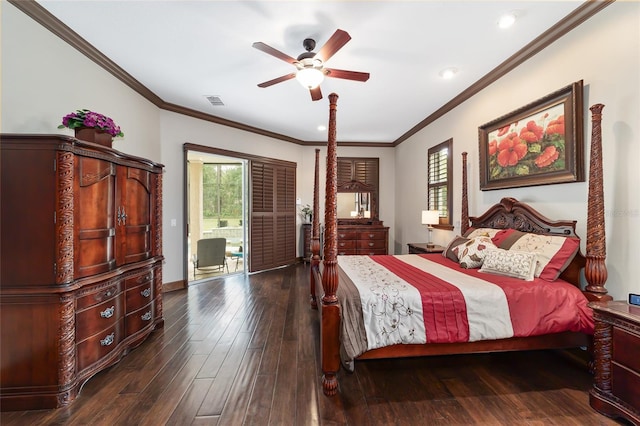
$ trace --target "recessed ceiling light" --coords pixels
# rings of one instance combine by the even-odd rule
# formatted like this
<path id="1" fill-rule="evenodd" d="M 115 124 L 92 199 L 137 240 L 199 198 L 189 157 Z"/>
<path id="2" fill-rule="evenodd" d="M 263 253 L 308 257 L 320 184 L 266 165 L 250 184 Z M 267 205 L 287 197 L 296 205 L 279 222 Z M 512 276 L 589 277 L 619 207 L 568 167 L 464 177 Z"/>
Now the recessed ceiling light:
<path id="1" fill-rule="evenodd" d="M 439 74 L 441 78 L 446 79 L 450 79 L 454 77 L 458 72 L 458 69 L 454 67 L 450 67 L 442 70 Z"/>
<path id="2" fill-rule="evenodd" d="M 504 29 L 511 27 L 515 22 L 517 17 L 515 13 L 513 12 L 509 12 L 504 14 L 499 18 L 498 23 L 499 28 Z"/>
<path id="3" fill-rule="evenodd" d="M 326 130 L 326 126 L 324 125 L 318 125 L 317 128 L 318 131 L 322 131 Z"/>

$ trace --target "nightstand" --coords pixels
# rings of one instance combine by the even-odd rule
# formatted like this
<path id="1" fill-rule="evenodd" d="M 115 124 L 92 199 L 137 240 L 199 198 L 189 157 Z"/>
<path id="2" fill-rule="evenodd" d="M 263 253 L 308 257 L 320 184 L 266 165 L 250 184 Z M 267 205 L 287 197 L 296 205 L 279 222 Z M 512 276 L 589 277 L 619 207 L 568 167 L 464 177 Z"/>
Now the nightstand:
<path id="1" fill-rule="evenodd" d="M 439 245 L 435 245 L 431 247 L 427 247 L 427 243 L 408 243 L 409 254 L 421 254 L 436 253 L 440 253 L 444 251 L 445 247 Z"/>
<path id="2" fill-rule="evenodd" d="M 594 385 L 590 393 L 590 405 L 599 412 L 610 417 L 622 417 L 636 424 L 640 423 L 640 307 L 629 304 L 625 301 L 610 301 L 608 302 L 593 302 L 588 305 L 594 310 L 595 327 L 594 336 Z"/>

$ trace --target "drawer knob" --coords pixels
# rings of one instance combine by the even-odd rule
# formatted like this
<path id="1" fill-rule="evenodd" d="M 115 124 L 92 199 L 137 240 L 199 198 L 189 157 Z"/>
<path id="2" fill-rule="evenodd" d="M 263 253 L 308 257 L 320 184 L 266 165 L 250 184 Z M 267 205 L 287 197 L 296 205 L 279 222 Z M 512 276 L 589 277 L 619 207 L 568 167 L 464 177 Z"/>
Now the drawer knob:
<path id="1" fill-rule="evenodd" d="M 103 318 L 108 318 L 112 317 L 115 311 L 115 307 L 113 306 L 109 308 L 108 308 L 101 312 L 100 311 L 100 316 Z"/>
<path id="2" fill-rule="evenodd" d="M 139 293 L 144 297 L 147 298 L 149 297 L 151 293 L 151 289 L 149 288 L 147 288 L 143 290 Z"/>
<path id="3" fill-rule="evenodd" d="M 369 238 L 374 238 L 375 234 L 369 234 Z"/>
<path id="4" fill-rule="evenodd" d="M 114 342 L 115 338 L 115 333 L 108 334 L 105 338 L 100 340 L 101 347 L 102 346 L 109 346 Z"/>
<path id="5" fill-rule="evenodd" d="M 149 311 L 142 315 L 141 314 L 141 319 L 144 321 L 148 321 L 150 320 L 152 316 L 151 311 Z"/>
<path id="6" fill-rule="evenodd" d="M 107 289 L 103 292 L 101 293 L 95 293 L 94 298 L 94 300 L 98 302 L 106 299 L 111 297 L 112 296 L 116 293 L 116 288 L 112 287 Z"/>
<path id="7" fill-rule="evenodd" d="M 372 247 L 376 244 L 371 242 L 370 242 L 369 245 L 369 247 Z"/>
<path id="8" fill-rule="evenodd" d="M 138 278 L 138 283 L 143 283 L 151 280 L 151 275 L 149 274 L 147 274 L 143 276 Z"/>
<path id="9" fill-rule="evenodd" d="M 344 238 L 345 236 L 345 234 L 339 234 L 340 239 L 341 238 Z"/>

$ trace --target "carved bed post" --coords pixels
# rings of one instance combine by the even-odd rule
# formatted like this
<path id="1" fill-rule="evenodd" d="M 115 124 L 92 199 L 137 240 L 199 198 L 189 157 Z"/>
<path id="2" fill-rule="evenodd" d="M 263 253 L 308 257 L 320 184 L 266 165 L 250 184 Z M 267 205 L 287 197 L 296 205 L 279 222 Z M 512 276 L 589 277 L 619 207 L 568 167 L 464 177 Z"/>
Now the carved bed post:
<path id="1" fill-rule="evenodd" d="M 319 157 L 320 149 L 315 149 L 315 171 L 314 178 L 313 213 L 312 227 L 311 250 L 312 254 L 310 264 L 311 264 L 310 281 L 310 304 L 313 309 L 317 309 L 316 289 L 314 271 L 319 267 L 320 259 L 319 255 L 320 251 L 319 224 Z"/>
<path id="2" fill-rule="evenodd" d="M 337 188 L 336 115 L 338 95 L 332 92 L 329 96 L 330 106 L 327 153 L 325 208 L 325 227 L 323 272 L 322 277 L 322 284 L 324 292 L 322 299 L 321 328 L 321 351 L 323 376 L 322 381 L 324 394 L 329 396 L 336 395 L 338 384 L 336 375 L 340 367 L 339 343 L 340 309 L 336 294 L 338 286 L 337 255 L 337 202 L 336 198 Z"/>
<path id="3" fill-rule="evenodd" d="M 592 134 L 590 160 L 587 224 L 586 260 L 585 275 L 587 283 L 586 290 L 590 299 L 595 300 L 610 300 L 613 298 L 607 295 L 607 291 L 604 285 L 608 276 L 605 262 L 606 256 L 606 246 L 604 212 L 603 177 L 602 164 L 601 124 L 603 104 L 596 104 L 590 107 L 592 114 Z"/>
<path id="4" fill-rule="evenodd" d="M 468 199 L 467 176 L 467 152 L 462 152 L 462 197 L 461 204 L 462 202 L 461 211 L 461 234 L 463 234 L 468 230 L 469 226 Z"/>

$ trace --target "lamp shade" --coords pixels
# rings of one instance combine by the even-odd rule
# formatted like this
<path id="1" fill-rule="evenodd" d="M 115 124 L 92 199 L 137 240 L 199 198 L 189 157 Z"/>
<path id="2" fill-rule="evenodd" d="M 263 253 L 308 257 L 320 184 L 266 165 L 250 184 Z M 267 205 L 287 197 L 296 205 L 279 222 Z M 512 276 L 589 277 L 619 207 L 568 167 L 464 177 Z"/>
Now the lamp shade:
<path id="1" fill-rule="evenodd" d="M 324 78 L 323 72 L 316 68 L 312 67 L 306 67 L 299 70 L 296 74 L 296 79 L 305 87 L 309 89 L 313 89 L 320 85 Z"/>
<path id="2" fill-rule="evenodd" d="M 425 210 L 427 211 L 422 211 L 422 222 L 420 222 L 424 225 L 432 225 L 439 224 L 439 211 L 437 210 Z"/>

